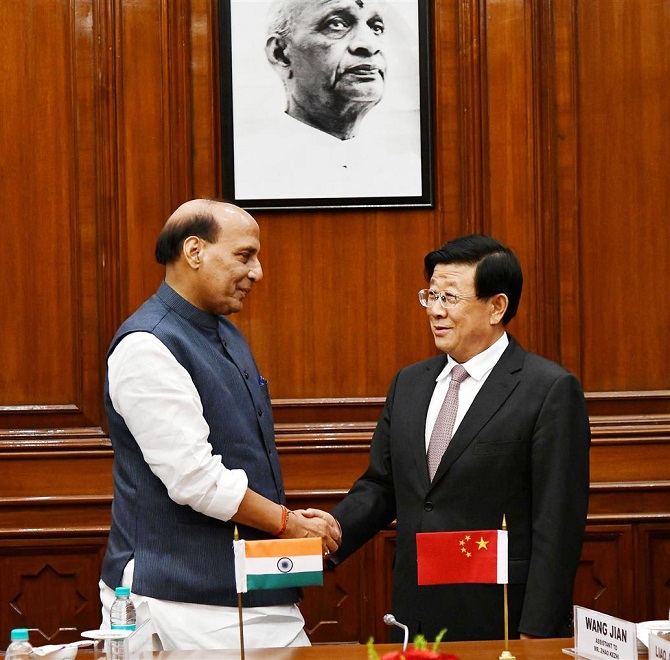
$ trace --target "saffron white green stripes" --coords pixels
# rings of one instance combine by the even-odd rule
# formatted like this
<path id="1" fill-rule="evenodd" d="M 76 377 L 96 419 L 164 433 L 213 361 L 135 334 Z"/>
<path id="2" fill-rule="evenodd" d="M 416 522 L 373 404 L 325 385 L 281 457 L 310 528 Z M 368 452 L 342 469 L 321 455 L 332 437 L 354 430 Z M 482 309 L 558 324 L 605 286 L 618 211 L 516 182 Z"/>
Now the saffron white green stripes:
<path id="1" fill-rule="evenodd" d="M 251 590 L 272 589 L 323 584 L 323 572 L 322 547 L 320 538 L 308 538 L 306 539 L 284 539 L 253 541 L 234 540 L 235 566 L 237 593 L 245 593 Z"/>

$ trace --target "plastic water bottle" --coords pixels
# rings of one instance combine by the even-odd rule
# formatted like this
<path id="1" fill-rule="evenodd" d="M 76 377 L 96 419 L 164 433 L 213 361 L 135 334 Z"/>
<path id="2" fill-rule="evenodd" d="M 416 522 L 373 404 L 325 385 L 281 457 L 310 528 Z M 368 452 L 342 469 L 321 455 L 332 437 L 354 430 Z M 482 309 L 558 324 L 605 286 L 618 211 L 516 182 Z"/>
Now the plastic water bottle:
<path id="1" fill-rule="evenodd" d="M 136 628 L 136 610 L 130 598 L 130 588 L 126 587 L 117 587 L 115 591 L 116 597 L 112 605 L 110 612 L 110 621 L 112 630 L 134 631 Z M 124 639 L 118 640 L 110 640 L 109 650 L 111 660 L 125 660 L 124 645 Z"/>
<path id="2" fill-rule="evenodd" d="M 11 642 L 6 651 L 5 660 L 33 660 L 34 657 L 33 648 L 29 641 L 29 631 L 24 628 L 19 628 L 11 630 Z"/>

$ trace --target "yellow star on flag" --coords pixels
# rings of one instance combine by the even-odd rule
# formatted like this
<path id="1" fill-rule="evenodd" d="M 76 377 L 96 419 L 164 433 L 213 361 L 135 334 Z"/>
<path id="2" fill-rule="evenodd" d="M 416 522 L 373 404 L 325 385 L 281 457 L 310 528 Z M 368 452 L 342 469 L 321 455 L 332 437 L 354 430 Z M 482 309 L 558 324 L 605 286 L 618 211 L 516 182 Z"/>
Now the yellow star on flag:
<path id="1" fill-rule="evenodd" d="M 478 546 L 478 550 L 481 549 L 483 549 L 488 550 L 487 545 L 490 542 L 488 541 L 484 541 L 482 537 L 481 536 L 479 541 L 477 541 Z"/>

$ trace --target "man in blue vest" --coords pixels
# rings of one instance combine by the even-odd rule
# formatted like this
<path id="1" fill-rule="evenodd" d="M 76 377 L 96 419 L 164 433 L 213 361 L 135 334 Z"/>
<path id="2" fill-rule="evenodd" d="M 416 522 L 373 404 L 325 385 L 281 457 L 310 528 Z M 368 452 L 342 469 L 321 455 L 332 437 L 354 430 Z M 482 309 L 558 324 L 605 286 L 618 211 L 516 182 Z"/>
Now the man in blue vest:
<path id="1" fill-rule="evenodd" d="M 339 546 L 339 527 L 328 514 L 312 517 L 299 510 L 288 512 L 275 442 L 269 391 L 243 336 L 225 316 L 240 311 L 253 285 L 261 279 L 259 226 L 247 212 L 228 203 L 194 199 L 180 206 L 167 221 L 156 244 L 156 258 L 167 270 L 159 289 L 119 329 L 109 348 L 105 403 L 114 455 L 114 496 L 111 529 L 100 584 L 105 627 L 116 586 L 130 586 L 138 612 L 138 625 L 149 615 L 165 650 L 239 647 L 239 634 L 232 540 L 235 524 L 245 539 L 321 537 L 325 555 Z M 245 595 L 245 647 L 309 646 L 298 605 L 299 589 L 252 591 Z"/>

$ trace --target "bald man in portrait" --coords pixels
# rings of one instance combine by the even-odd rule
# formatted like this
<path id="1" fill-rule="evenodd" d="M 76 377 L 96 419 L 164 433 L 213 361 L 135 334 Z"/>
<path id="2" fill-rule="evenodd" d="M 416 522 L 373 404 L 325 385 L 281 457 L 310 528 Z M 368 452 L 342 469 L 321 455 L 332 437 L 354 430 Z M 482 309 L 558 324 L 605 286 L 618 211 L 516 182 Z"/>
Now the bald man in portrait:
<path id="1" fill-rule="evenodd" d="M 277 0 L 270 6 L 265 44 L 267 61 L 281 81 L 285 94 L 285 105 L 282 113 L 236 142 L 236 197 L 246 198 L 245 187 L 263 197 L 345 197 L 421 194 L 420 148 L 417 141 L 409 146 L 403 135 L 407 128 L 399 118 L 394 122 L 392 132 L 375 125 L 374 110 L 384 99 L 389 71 L 387 53 L 391 44 L 397 44 L 399 30 L 389 38 L 388 29 L 391 11 L 383 0 Z"/>
<path id="2" fill-rule="evenodd" d="M 365 116 L 381 101 L 384 92 L 386 64 L 384 52 L 385 25 L 381 3 L 374 0 L 278 0 L 273 7 L 266 45 L 266 53 L 268 60 L 283 82 L 287 99 L 286 115 L 342 140 L 355 137 Z"/>

